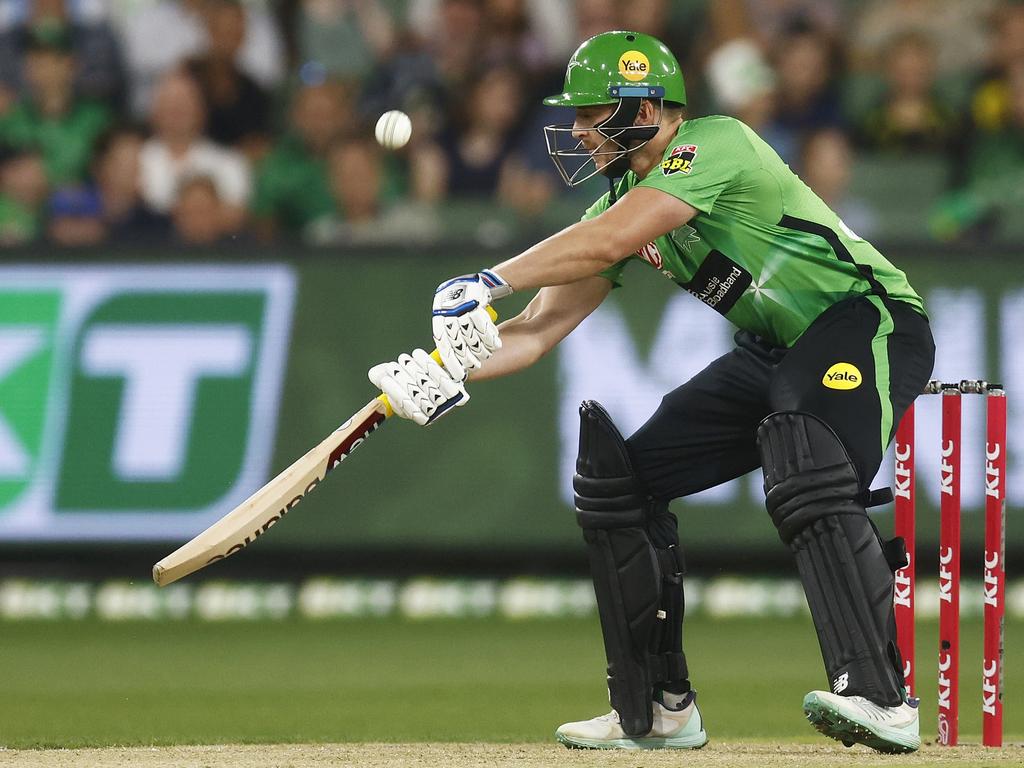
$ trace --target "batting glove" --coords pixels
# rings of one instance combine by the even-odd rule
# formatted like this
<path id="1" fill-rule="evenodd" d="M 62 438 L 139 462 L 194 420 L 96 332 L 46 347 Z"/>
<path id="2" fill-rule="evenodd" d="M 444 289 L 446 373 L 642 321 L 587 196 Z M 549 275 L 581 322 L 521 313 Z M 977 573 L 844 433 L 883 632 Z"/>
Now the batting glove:
<path id="1" fill-rule="evenodd" d="M 470 396 L 461 382 L 453 379 L 431 356 L 421 349 L 416 349 L 410 354 L 401 354 L 396 361 L 379 364 L 367 371 L 369 380 L 388 397 L 394 414 L 413 421 L 422 426 L 430 424 L 455 407 L 465 405 Z"/>
<path id="2" fill-rule="evenodd" d="M 501 344 L 497 327 L 486 309 L 490 303 L 511 293 L 513 289 L 493 271 L 485 270 L 479 273 L 461 276 L 444 282 L 436 289 L 432 313 L 432 328 L 434 340 L 446 369 L 456 381 L 465 381 L 469 371 L 479 369 Z"/>

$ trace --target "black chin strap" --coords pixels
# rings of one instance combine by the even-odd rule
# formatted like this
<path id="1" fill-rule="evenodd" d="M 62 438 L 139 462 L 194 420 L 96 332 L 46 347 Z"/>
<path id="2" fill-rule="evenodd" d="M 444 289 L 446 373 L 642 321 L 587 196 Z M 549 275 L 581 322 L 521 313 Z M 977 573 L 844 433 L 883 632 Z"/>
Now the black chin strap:
<path id="1" fill-rule="evenodd" d="M 609 206 L 613 204 L 617 201 L 616 183 L 617 177 L 608 176 L 609 192 Z"/>
<path id="2" fill-rule="evenodd" d="M 611 160 L 600 172 L 611 180 L 622 176 L 629 170 L 629 162 L 628 152 L 632 143 L 649 141 L 657 134 L 658 126 L 633 126 L 643 101 L 640 97 L 622 97 L 612 115 L 596 126 L 600 134 L 623 149 L 622 154 Z"/>

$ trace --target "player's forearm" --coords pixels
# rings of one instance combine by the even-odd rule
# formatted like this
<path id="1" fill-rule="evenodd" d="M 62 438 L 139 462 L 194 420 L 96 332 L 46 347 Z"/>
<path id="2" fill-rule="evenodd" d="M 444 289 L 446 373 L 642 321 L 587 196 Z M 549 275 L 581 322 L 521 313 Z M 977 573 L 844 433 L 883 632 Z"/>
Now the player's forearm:
<path id="1" fill-rule="evenodd" d="M 501 324 L 499 328 L 502 345 L 484 364 L 482 368 L 471 373 L 471 379 L 478 380 L 504 376 L 532 365 L 550 351 L 600 305 L 611 289 L 611 283 L 603 277 L 591 277 L 567 285 L 542 288 L 521 313 Z"/>
<path id="2" fill-rule="evenodd" d="M 540 336 L 531 328 L 528 320 L 522 315 L 498 326 L 501 334 L 502 345 L 484 364 L 482 368 L 471 372 L 469 377 L 472 382 L 502 377 L 523 370 L 537 361 L 548 351 L 548 347 Z"/>
<path id="3" fill-rule="evenodd" d="M 628 254 L 618 246 L 619 239 L 596 219 L 577 223 L 553 235 L 515 257 L 496 266 L 494 270 L 516 290 L 526 290 L 572 283 L 598 274 Z"/>

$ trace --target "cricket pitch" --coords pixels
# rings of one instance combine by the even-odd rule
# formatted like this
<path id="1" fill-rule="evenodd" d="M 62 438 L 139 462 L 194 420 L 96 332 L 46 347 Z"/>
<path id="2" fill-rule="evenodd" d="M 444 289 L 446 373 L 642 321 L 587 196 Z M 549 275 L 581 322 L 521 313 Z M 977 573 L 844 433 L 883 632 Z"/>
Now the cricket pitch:
<path id="1" fill-rule="evenodd" d="M 569 750 L 555 744 L 441 744 L 437 743 L 405 744 L 370 743 L 305 745 L 240 745 L 110 748 L 70 750 L 0 750 L 0 766 L 31 766 L 35 768 L 213 768 L 356 768 L 426 768 L 434 766 L 461 768 L 484 766 L 491 768 L 551 768 L 639 767 L 736 768 L 818 768 L 823 765 L 924 767 L 941 766 L 1007 768 L 1024 764 L 1024 745 L 1016 744 L 994 750 L 972 745 L 949 748 L 927 745 L 914 755 L 884 756 L 862 747 L 846 749 L 838 745 L 775 744 L 767 742 L 711 742 L 702 750 L 683 753 L 669 750 L 635 752 L 617 751 Z"/>

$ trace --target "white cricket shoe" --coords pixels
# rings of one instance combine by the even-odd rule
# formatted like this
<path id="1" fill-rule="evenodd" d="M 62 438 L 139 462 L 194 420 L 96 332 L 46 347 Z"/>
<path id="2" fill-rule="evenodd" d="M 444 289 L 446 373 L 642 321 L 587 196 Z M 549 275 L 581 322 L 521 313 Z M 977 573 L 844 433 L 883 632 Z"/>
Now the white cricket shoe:
<path id="1" fill-rule="evenodd" d="M 705 745 L 708 740 L 696 702 L 696 696 L 692 691 L 689 700 L 680 710 L 668 709 L 657 701 L 653 701 L 653 725 L 650 733 L 640 737 L 630 737 L 625 734 L 620 725 L 618 713 L 614 710 L 607 714 L 588 720 L 563 724 L 556 731 L 556 739 L 569 748 L 618 749 L 696 749 Z"/>
<path id="2" fill-rule="evenodd" d="M 921 745 L 919 727 L 918 699 L 912 699 L 894 707 L 880 706 L 861 696 L 841 696 L 825 691 L 813 691 L 804 696 L 803 707 L 806 717 L 815 728 L 825 735 L 843 742 L 848 747 L 858 742 L 883 753 L 902 753 L 918 751 Z"/>

